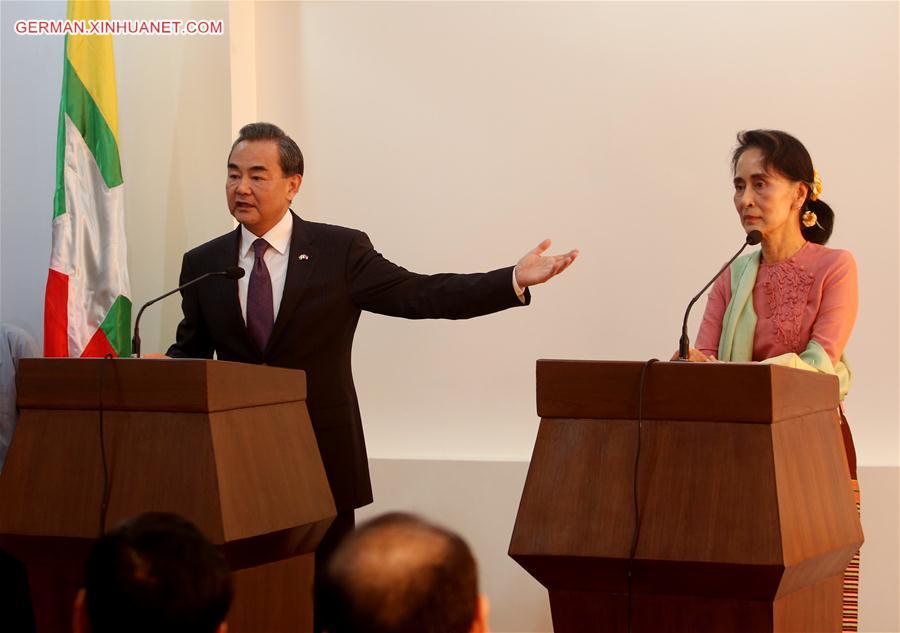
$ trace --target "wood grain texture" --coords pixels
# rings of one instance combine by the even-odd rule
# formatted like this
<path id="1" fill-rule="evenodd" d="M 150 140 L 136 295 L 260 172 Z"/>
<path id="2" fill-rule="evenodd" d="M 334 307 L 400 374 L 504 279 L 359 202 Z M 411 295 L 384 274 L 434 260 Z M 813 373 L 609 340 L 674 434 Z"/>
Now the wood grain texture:
<path id="1" fill-rule="evenodd" d="M 708 563 L 695 563 L 688 561 L 667 561 L 640 559 L 631 564 L 633 592 L 647 594 L 665 594 L 711 598 L 733 598 L 737 595 L 743 599 L 771 602 L 784 572 L 782 566 L 748 565 Z M 625 593 L 627 589 L 628 560 L 620 558 L 566 557 L 563 561 L 557 556 L 514 555 L 514 559 L 545 586 L 552 590 L 583 591 L 602 593 Z"/>
<path id="2" fill-rule="evenodd" d="M 841 577 L 824 579 L 809 587 L 774 601 L 732 598 L 716 599 L 685 595 L 635 593 L 632 597 L 632 633 L 818 633 L 841 630 Z M 625 633 L 628 629 L 628 611 L 627 596 L 624 592 L 601 593 L 589 591 L 551 589 L 549 593 L 554 633 Z"/>
<path id="3" fill-rule="evenodd" d="M 211 440 L 209 415 L 197 413 L 109 411 L 104 414 L 106 447 L 109 467 L 110 493 L 106 529 L 110 529 L 126 518 L 150 511 L 174 512 L 186 518 L 200 528 L 213 543 L 220 544 L 225 541 L 216 472 L 217 468 Z"/>
<path id="4" fill-rule="evenodd" d="M 99 511 L 103 494 L 103 484 L 97 413 L 86 411 L 60 411 L 26 410 L 21 413 L 0 480 L 0 534 L 8 534 L 55 537 L 95 538 L 99 531 Z"/>
<path id="5" fill-rule="evenodd" d="M 636 437 L 634 426 L 624 421 L 546 419 L 541 421 L 511 541 L 510 554 L 514 557 L 519 554 L 600 557 L 620 557 L 628 552 L 632 532 L 631 485 L 630 469 L 633 463 Z"/>
<path id="6" fill-rule="evenodd" d="M 658 595 L 639 595 L 632 596 L 632 633 L 761 633 L 773 631 L 772 605 L 768 602 L 731 599 L 717 600 L 686 596 Z M 554 633 L 626 633 L 628 626 L 627 598 L 625 594 L 599 594 L 581 591 L 551 591 L 550 600 Z"/>
<path id="7" fill-rule="evenodd" d="M 510 555 L 549 589 L 555 631 L 625 631 L 626 577 L 631 570 L 635 632 L 776 631 L 839 631 L 841 586 L 832 579 L 845 567 L 862 538 L 837 421 L 837 382 L 831 377 L 786 368 L 753 364 L 657 363 L 647 369 L 637 482 L 640 529 L 634 561 L 628 562 L 634 523 L 632 492 L 638 432 L 637 416 L 641 363 L 577 361 L 537 361 L 537 407 L 542 418 L 509 549 Z"/>
<path id="8" fill-rule="evenodd" d="M 299 633 L 311 631 L 313 622 L 313 576 L 314 554 L 307 554 L 261 566 L 243 569 L 233 574 L 235 599 L 227 618 L 230 633 Z"/>
<path id="9" fill-rule="evenodd" d="M 216 413 L 211 416 L 213 450 L 216 458 L 218 488 L 225 540 L 231 541 L 314 523 L 337 514 L 307 410 L 303 403 L 286 403 L 268 406 L 259 416 L 245 410 L 234 410 Z M 248 414 L 253 419 L 248 423 Z"/>
<path id="10" fill-rule="evenodd" d="M 804 416 L 772 426 L 775 471 L 777 477 L 780 526 L 784 547 L 785 574 L 777 595 L 785 595 L 816 583 L 820 579 L 841 574 L 864 540 L 851 486 L 846 456 L 843 447 L 838 415 L 836 411 L 812 416 Z"/>
<path id="11" fill-rule="evenodd" d="M 254 365 L 252 374 L 248 374 L 248 365 L 232 362 L 189 359 L 99 359 L 38 358 L 21 360 L 17 385 L 17 401 L 20 409 L 101 409 L 115 410 L 194 412 L 209 412 L 286 402 L 306 401 L 305 373 L 299 370 Z"/>
<path id="12" fill-rule="evenodd" d="M 642 433 L 642 451 L 638 476 L 638 499 L 642 519 L 636 557 L 640 559 L 762 565 L 780 565 L 782 561 L 776 492 L 769 427 L 761 425 L 645 421 Z M 632 487 L 637 436 L 636 422 L 620 420 L 544 420 L 542 420 L 510 547 L 510 554 L 628 558 L 634 523 Z"/>
<path id="13" fill-rule="evenodd" d="M 789 633 L 817 633 L 842 630 L 842 602 L 843 576 L 840 574 L 834 577 L 822 579 L 799 590 L 779 598 L 773 604 L 773 631 Z"/>
<path id="14" fill-rule="evenodd" d="M 783 367 L 753 363 L 703 363 L 657 362 L 647 370 L 647 386 L 656 385 L 645 392 L 644 419 L 734 422 L 767 424 L 799 415 L 838 408 L 838 383 L 835 377 Z M 637 411 L 639 379 L 643 363 L 626 361 L 595 361 L 539 360 L 536 365 L 537 383 L 537 412 L 541 418 L 634 419 Z"/>
<path id="15" fill-rule="evenodd" d="M 33 579 L 34 604 L 41 633 L 67 629 L 74 595 L 87 549 L 98 533 L 103 485 L 100 444 L 100 402 L 109 476 L 109 504 L 105 524 L 107 530 L 125 518 L 149 511 L 176 512 L 196 524 L 222 551 L 239 576 L 244 596 L 236 597 L 235 614 L 250 613 L 259 620 L 236 630 L 253 631 L 310 631 L 311 623 L 312 554 L 336 512 L 305 404 L 304 372 L 213 361 L 34 359 L 20 365 L 20 420 L 0 481 L 0 543 L 26 564 Z M 50 559 L 44 551 L 57 552 Z"/>

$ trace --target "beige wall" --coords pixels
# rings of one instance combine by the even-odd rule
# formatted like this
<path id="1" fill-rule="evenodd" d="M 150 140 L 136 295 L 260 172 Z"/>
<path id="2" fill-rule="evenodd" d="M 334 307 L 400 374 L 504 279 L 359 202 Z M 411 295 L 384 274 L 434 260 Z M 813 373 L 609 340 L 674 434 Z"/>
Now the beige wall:
<path id="1" fill-rule="evenodd" d="M 164 37 L 124 37 L 115 39 L 123 169 L 126 187 L 126 223 L 132 291 L 136 309 L 145 301 L 177 286 L 182 254 L 190 248 L 219 235 L 233 227 L 224 198 L 224 170 L 231 139 L 231 100 L 229 36 Z M 116 2 L 111 6 L 114 17 L 125 19 L 223 19 L 228 24 L 228 2 L 195 2 Z M 164 351 L 174 339 L 175 328 L 181 316 L 178 296 L 150 308 L 142 319 L 141 332 L 144 351 Z"/>
<path id="2" fill-rule="evenodd" d="M 564 277 L 535 290 L 532 307 L 466 323 L 408 323 L 366 314 L 361 321 L 354 360 L 371 455 L 382 457 L 528 458 L 536 425 L 533 400 L 534 359 L 542 357 L 633 359 L 668 357 L 676 346 L 684 304 L 738 246 L 742 235 L 731 204 L 729 156 L 737 129 L 768 126 L 790 130 L 806 142 L 826 185 L 823 196 L 837 211 L 837 227 L 831 246 L 852 250 L 859 264 L 862 306 L 847 352 L 857 379 L 847 404 L 863 465 L 898 465 L 898 287 L 898 16 L 897 3 L 689 3 L 256 3 L 257 113 L 263 119 L 277 121 L 295 136 L 306 154 L 307 172 L 295 208 L 309 218 L 364 228 L 387 257 L 416 271 L 476 270 L 507 265 L 546 235 L 560 248 L 581 247 L 583 256 Z M 692 333 L 702 312 L 702 302 L 694 311 Z"/>
<path id="3" fill-rule="evenodd" d="M 808 144 L 839 220 L 831 246 L 852 250 L 859 264 L 862 307 L 848 353 L 857 378 L 848 405 L 859 451 L 863 492 L 862 631 L 900 630 L 898 538 L 898 349 L 898 234 L 898 12 L 896 3 L 396 3 L 256 4 L 258 116 L 284 125 L 305 151 L 307 172 L 295 207 L 307 218 L 364 228 L 387 257 L 417 271 L 475 270 L 508 264 L 540 238 L 552 236 L 558 248 L 581 247 L 583 256 L 564 277 L 536 290 L 530 308 L 465 323 L 405 322 L 364 314 L 353 357 L 372 461 L 376 501 L 362 516 L 398 508 L 422 512 L 457 528 L 472 542 L 482 563 L 482 579 L 495 604 L 492 626 L 499 631 L 549 631 L 547 598 L 539 586 L 504 555 L 537 425 L 534 409 L 534 360 L 541 357 L 631 359 L 668 356 L 674 348 L 685 303 L 742 239 L 730 200 L 729 155 L 737 129 L 756 127 L 786 128 Z M 694 310 L 694 332 L 704 305 Z"/>
<path id="4" fill-rule="evenodd" d="M 741 239 L 730 203 L 727 161 L 737 128 L 772 125 L 793 131 L 809 145 L 839 219 L 832 245 L 853 250 L 860 267 L 861 312 L 847 351 L 857 378 L 848 403 L 862 465 L 900 464 L 898 409 L 898 145 L 897 3 L 541 3 L 113 2 L 114 17 L 195 17 L 227 20 L 227 36 L 116 38 L 130 270 L 136 304 L 175 285 L 183 251 L 230 228 L 222 193 L 222 163 L 234 131 L 250 117 L 276 121 L 297 137 L 307 157 L 307 173 L 295 207 L 307 217 L 366 229 L 386 256 L 417 271 L 477 270 L 511 264 L 542 237 L 552 236 L 558 249 L 579 246 L 583 256 L 565 276 L 535 290 L 532 307 L 465 323 L 403 322 L 365 314 L 361 322 L 354 363 L 373 456 L 528 458 L 534 429 L 533 362 L 539 357 L 628 358 L 666 357 L 674 348 L 683 305 Z M 27 326 L 39 337 L 49 235 L 61 38 L 3 38 L 2 318 Z M 163 350 L 172 339 L 179 312 L 176 298 L 148 311 L 142 328 L 146 350 Z M 1 3 L 5 28 L 17 17 L 61 17 L 65 3 Z"/>
<path id="5" fill-rule="evenodd" d="M 175 286 L 183 251 L 231 228 L 222 193 L 224 158 L 236 128 L 253 118 L 276 121 L 297 138 L 306 155 L 307 173 L 295 207 L 308 218 L 363 228 L 388 257 L 417 271 L 476 270 L 507 265 L 546 235 L 561 249 L 579 246 L 583 256 L 565 276 L 535 291 L 532 307 L 469 322 L 403 322 L 366 314 L 361 321 L 354 360 L 370 451 L 375 458 L 376 510 L 401 507 L 426 512 L 461 529 L 480 553 L 495 601 L 495 630 L 546 630 L 544 595 L 504 559 L 505 541 L 537 426 L 534 408 L 534 359 L 544 357 L 627 359 L 668 356 L 675 346 L 684 304 L 742 239 L 730 203 L 728 155 L 738 128 L 771 126 L 788 129 L 806 142 L 825 181 L 825 196 L 839 214 L 833 246 L 851 249 L 859 262 L 862 307 L 848 351 L 857 379 L 848 403 L 862 469 L 864 520 L 868 540 L 863 557 L 863 630 L 896 631 L 898 465 L 900 461 L 898 299 L 900 284 L 898 201 L 898 4 L 849 2 L 486 3 L 195 2 L 113 2 L 113 17 L 192 17 L 227 20 L 222 37 L 118 38 L 116 48 L 130 271 L 136 304 Z M 3 60 L 0 316 L 40 335 L 43 286 L 46 277 L 62 40 L 11 38 L 10 19 L 63 16 L 66 4 L 1 2 Z M 142 327 L 145 351 L 163 351 L 173 336 L 180 310 L 174 298 L 148 312 Z M 409 469 L 393 457 L 418 459 Z M 515 608 L 524 595 L 530 608 Z"/>

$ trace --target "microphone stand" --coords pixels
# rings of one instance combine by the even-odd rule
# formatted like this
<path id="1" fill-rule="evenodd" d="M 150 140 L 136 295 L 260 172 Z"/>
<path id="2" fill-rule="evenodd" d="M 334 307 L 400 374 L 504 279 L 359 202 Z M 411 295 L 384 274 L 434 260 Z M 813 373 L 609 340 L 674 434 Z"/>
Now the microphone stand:
<path id="1" fill-rule="evenodd" d="M 139 333 L 139 323 L 144 310 L 151 305 L 167 297 L 211 276 L 223 276 L 230 279 L 238 279 L 244 275 L 244 269 L 238 267 L 234 267 L 227 270 L 210 272 L 204 274 L 170 291 L 143 304 L 137 315 L 134 328 L 134 332 L 132 340 L 132 352 L 134 358 L 141 358 L 141 341 Z"/>
<path id="2" fill-rule="evenodd" d="M 687 327 L 689 315 L 692 308 L 695 303 L 712 284 L 734 261 L 744 250 L 749 245 L 757 245 L 762 239 L 761 231 L 753 230 L 748 233 L 746 237 L 745 242 L 741 247 L 716 274 L 700 291 L 689 303 L 685 312 L 682 328 L 682 332 L 679 343 L 679 350 L 678 361 L 684 361 L 688 360 L 689 348 L 690 344 Z"/>

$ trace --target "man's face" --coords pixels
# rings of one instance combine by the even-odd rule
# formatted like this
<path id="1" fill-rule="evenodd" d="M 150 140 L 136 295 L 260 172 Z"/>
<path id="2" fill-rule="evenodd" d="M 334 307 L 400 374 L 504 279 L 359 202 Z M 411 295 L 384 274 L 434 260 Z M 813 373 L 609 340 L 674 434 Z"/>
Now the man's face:
<path id="1" fill-rule="evenodd" d="M 301 178 L 299 174 L 285 176 L 281 168 L 277 141 L 271 140 L 242 141 L 235 146 L 229 158 L 227 171 L 226 192 L 229 209 L 234 218 L 255 235 L 262 236 L 274 226 L 283 216 L 299 189 Z"/>

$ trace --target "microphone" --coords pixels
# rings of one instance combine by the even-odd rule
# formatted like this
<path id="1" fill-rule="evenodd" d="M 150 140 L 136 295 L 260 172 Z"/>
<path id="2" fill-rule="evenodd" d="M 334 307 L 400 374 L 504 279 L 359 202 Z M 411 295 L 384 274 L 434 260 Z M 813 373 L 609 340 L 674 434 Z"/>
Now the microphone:
<path id="1" fill-rule="evenodd" d="M 228 279 L 235 280 L 242 278 L 245 274 L 245 269 L 235 266 L 224 270 L 205 273 L 186 283 L 168 292 L 145 303 L 139 311 L 135 322 L 134 333 L 132 340 L 132 352 L 135 358 L 141 358 L 140 350 L 141 344 L 139 333 L 139 322 L 145 309 L 151 305 L 170 295 L 207 278 L 216 276 Z"/>
<path id="2" fill-rule="evenodd" d="M 211 273 L 217 275 L 221 275 L 228 279 L 235 280 L 242 278 L 245 274 L 245 270 L 243 268 L 236 266 L 228 268 L 224 271 L 217 273 Z M 758 231 L 754 231 L 754 233 L 759 233 Z M 753 242 L 753 244 L 758 243 L 758 242 Z"/>
<path id="3" fill-rule="evenodd" d="M 679 353 L 678 360 L 688 360 L 689 348 L 690 343 L 687 331 L 689 314 L 694 304 L 725 269 L 729 267 L 734 260 L 741 254 L 748 245 L 756 245 L 760 243 L 762 239 L 762 233 L 758 230 L 753 230 L 748 233 L 742 246 L 700 291 L 689 303 L 685 312 L 682 328 L 682 332 L 679 344 Z"/>

